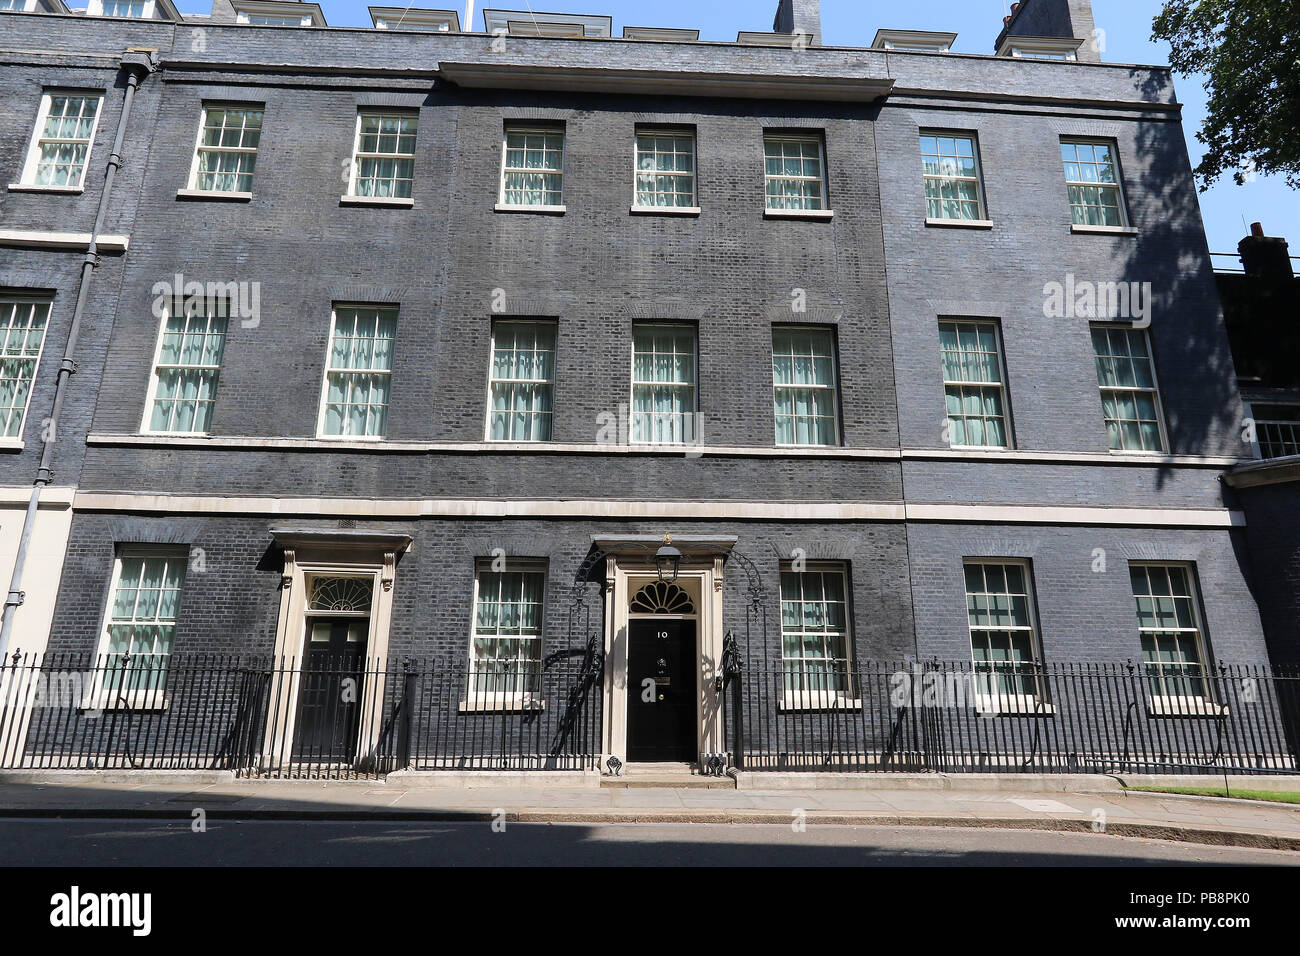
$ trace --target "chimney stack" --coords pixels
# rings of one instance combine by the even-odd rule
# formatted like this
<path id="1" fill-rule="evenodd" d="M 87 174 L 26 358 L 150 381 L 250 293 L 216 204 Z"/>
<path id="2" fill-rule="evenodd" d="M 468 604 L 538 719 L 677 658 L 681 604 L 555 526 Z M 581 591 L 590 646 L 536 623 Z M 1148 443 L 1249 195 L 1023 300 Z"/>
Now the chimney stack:
<path id="1" fill-rule="evenodd" d="M 1084 41 L 1076 53 L 1079 61 L 1100 62 L 1100 53 L 1097 41 L 1091 0 L 1021 0 L 1011 5 L 1011 14 L 1004 19 L 1004 26 L 994 45 L 995 50 L 1001 49 L 1006 36 L 1033 37 L 1076 38 Z"/>
<path id="2" fill-rule="evenodd" d="M 820 0 L 780 0 L 773 26 L 773 32 L 792 35 L 802 34 L 809 35 L 811 45 L 821 45 L 821 35 Z"/>
<path id="3" fill-rule="evenodd" d="M 1251 225 L 1251 233 L 1238 244 L 1238 251 L 1247 275 L 1267 283 L 1288 284 L 1295 276 L 1289 253 L 1289 245 L 1286 239 L 1266 236 L 1261 222 L 1256 222 Z"/>

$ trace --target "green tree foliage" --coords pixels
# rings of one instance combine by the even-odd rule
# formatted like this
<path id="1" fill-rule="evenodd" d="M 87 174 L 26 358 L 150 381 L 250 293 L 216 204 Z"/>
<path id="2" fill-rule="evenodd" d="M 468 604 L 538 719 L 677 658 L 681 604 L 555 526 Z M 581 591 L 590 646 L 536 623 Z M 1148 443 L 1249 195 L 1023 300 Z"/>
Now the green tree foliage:
<path id="1" fill-rule="evenodd" d="M 1195 173 L 1202 191 L 1230 171 L 1238 185 L 1246 181 L 1249 172 L 1285 175 L 1291 188 L 1300 188 L 1300 0 L 1168 0 L 1153 23 L 1153 39 L 1168 41 L 1172 46 L 1171 64 L 1178 73 L 1207 75 L 1208 114 L 1197 137 L 1208 148 Z"/>

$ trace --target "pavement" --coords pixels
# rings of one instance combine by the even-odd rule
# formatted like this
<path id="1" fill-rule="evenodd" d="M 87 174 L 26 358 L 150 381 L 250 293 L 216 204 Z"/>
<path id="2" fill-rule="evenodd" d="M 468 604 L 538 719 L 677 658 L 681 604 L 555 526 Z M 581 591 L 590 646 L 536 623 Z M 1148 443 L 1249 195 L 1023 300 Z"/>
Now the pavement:
<path id="1" fill-rule="evenodd" d="M 5 881 L 4 867 L 96 868 L 101 867 L 485 867 L 585 866 L 874 867 L 1187 867 L 1200 873 L 1176 878 L 1179 888 L 1225 886 L 1245 890 L 1241 869 L 1226 879 L 1202 868 L 1289 867 L 1300 873 L 1300 853 L 1079 833 L 999 829 L 860 826 L 778 826 L 758 824 L 620 824 L 367 821 L 210 820 L 197 832 L 189 820 L 97 820 L 0 818 L 0 879 L 28 891 L 37 913 L 55 890 L 66 891 L 69 883 L 33 872 Z M 348 912 L 404 911 L 395 893 L 415 894 L 405 908 L 417 913 L 430 902 L 415 883 L 369 878 L 349 887 Z M 1126 913 L 1124 889 L 1163 885 L 1168 879 L 1115 876 L 1090 883 L 1087 913 L 1071 911 L 1072 920 Z M 192 878 L 153 875 L 142 878 L 156 894 L 154 918 L 180 917 L 191 936 Z M 1066 897 L 1059 874 L 1047 881 L 1023 875 L 1014 882 L 1022 904 L 1028 888 L 1048 913 Z M 923 917 L 927 897 L 900 888 L 900 876 L 872 886 L 876 907 L 893 887 L 892 907 L 905 900 L 917 901 Z M 300 883 L 253 876 L 282 896 Z M 10 896 L 6 926 L 29 911 Z M 936 875 L 951 880 L 954 892 L 970 894 L 968 879 Z M 1260 882 L 1259 896 L 1280 878 L 1270 872 Z M 247 896 L 251 877 L 244 875 L 240 885 Z"/>
<path id="2" fill-rule="evenodd" d="M 1218 846 L 1300 851 L 1300 806 L 1230 799 L 1143 793 L 1124 789 L 1071 790 L 1015 789 L 1016 780 L 1002 779 L 1007 789 L 968 789 L 955 777 L 946 789 L 888 789 L 878 781 L 872 789 L 761 789 L 761 782 L 748 782 L 744 788 L 548 786 L 543 783 L 509 786 L 442 787 L 390 781 L 211 780 L 158 773 L 145 776 L 41 778 L 28 782 L 0 781 L 0 818 L 119 819 L 193 819 L 199 809 L 207 819 L 249 820 L 470 822 L 488 820 L 519 823 L 646 824 L 754 824 L 972 828 L 1097 833 Z"/>

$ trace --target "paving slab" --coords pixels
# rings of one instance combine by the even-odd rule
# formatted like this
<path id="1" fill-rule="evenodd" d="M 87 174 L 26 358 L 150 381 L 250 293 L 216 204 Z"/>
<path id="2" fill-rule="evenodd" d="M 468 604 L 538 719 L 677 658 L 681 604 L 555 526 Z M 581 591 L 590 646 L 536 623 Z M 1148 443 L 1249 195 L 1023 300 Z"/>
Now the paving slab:
<path id="1" fill-rule="evenodd" d="M 64 782 L 0 783 L 0 816 L 187 818 L 194 807 L 203 807 L 211 817 L 235 819 L 486 819 L 504 809 L 511 819 L 528 822 L 789 823 L 797 810 L 814 824 L 967 826 L 1087 832 L 1103 822 L 1107 832 L 1211 844 L 1259 846 L 1300 851 L 1300 806 L 1214 798 L 1116 791 L 1014 790 L 1004 783 L 971 791 L 944 789 L 753 789 L 548 787 L 530 779 L 528 786 L 430 788 L 425 780 L 412 787 L 372 781 L 290 781 L 167 779 L 97 781 L 84 777 Z"/>

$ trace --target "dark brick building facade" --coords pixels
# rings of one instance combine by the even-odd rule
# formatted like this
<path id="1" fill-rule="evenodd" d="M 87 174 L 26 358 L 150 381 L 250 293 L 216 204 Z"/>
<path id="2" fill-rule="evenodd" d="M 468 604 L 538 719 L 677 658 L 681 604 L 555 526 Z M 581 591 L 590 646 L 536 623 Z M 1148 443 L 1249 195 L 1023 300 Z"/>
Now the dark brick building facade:
<path id="1" fill-rule="evenodd" d="M 1098 63 L 1087 2 L 1024 2 L 991 56 L 822 45 L 815 2 L 782 0 L 775 33 L 724 43 L 611 36 L 595 19 L 523 15 L 501 36 L 436 28 L 441 11 L 417 11 L 416 29 L 328 28 L 313 4 L 217 1 L 211 17 L 182 17 L 149 2 L 146 18 L 3 12 L 5 109 L 0 115 L 0 164 L 15 185 L 0 195 L 0 284 L 10 303 L 46 303 L 49 325 L 21 436 L 0 450 L 6 496 L 0 523 L 12 568 L 80 282 L 87 293 L 34 538 L 9 649 L 118 654 L 132 626 L 166 652 L 310 656 L 312 627 L 344 627 L 313 602 L 320 581 L 364 581 L 370 605 L 331 606 L 364 622 L 363 655 L 483 660 L 507 675 L 593 636 L 568 613 L 578 575 L 597 606 L 591 629 L 607 655 L 602 752 L 626 758 L 633 597 L 656 576 L 649 558 L 667 533 L 681 552 L 697 676 L 718 671 L 726 633 L 748 636 L 747 656 L 820 676 L 856 662 L 920 659 L 1158 662 L 1171 653 L 1185 669 L 1268 661 L 1240 509 L 1221 477 L 1250 454 L 1169 70 Z M 227 321 L 207 428 L 154 430 L 166 318 L 154 308 L 178 279 L 218 285 L 258 306 Z M 360 309 L 394 317 L 382 433 L 329 435 L 323 409 L 341 316 Z M 519 322 L 553 333 L 544 440 L 492 440 L 493 363 Z M 103 98 L 81 188 L 27 182 L 53 97 L 90 90 Z M 368 114 L 416 121 L 409 195 L 355 194 L 362 128 Z M 252 179 L 205 189 L 202 127 L 220 110 L 261 124 Z M 659 136 L 690 144 L 690 203 L 645 206 L 640 145 Z M 548 166 L 511 134 L 562 137 L 562 203 L 509 202 L 516 155 Z M 687 377 L 638 385 L 637 342 L 667 327 L 694 344 Z M 1174 587 L 1192 617 L 1159 634 L 1134 611 L 1136 578 Z M 637 401 L 668 402 L 697 440 L 637 444 Z M 522 606 L 541 595 L 540 622 L 485 633 L 505 620 L 483 593 L 523 574 Z M 699 682 L 691 754 L 722 750 L 716 691 Z M 112 193 L 94 224 L 129 76 L 138 82 Z M 1155 372 L 1155 381 L 1098 380 L 1098 343 Z M 1075 289 L 1135 289 L 1127 310 L 1087 313 Z M 781 412 L 818 408 L 818 441 L 787 441 Z M 299 17 L 311 26 L 258 26 L 257 17 Z M 101 235 L 95 266 L 81 279 L 88 242 Z M 1068 289 L 1069 309 L 1052 314 L 1053 288 Z M 1048 40 L 1012 51 L 1006 37 Z"/>

